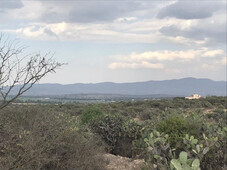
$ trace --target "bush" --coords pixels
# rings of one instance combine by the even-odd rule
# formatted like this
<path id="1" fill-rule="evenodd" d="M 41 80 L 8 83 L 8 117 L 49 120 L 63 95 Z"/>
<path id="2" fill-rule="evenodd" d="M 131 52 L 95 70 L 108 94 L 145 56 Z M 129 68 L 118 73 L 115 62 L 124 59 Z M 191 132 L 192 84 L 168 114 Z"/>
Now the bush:
<path id="1" fill-rule="evenodd" d="M 212 113 L 207 115 L 208 118 L 212 118 L 217 121 L 222 120 L 224 120 L 225 122 L 227 115 L 227 113 L 224 109 L 218 108 L 216 109 L 212 112 Z"/>
<path id="2" fill-rule="evenodd" d="M 151 108 L 147 109 L 149 108 L 145 108 L 143 112 L 142 112 L 138 115 L 141 120 L 144 121 L 149 119 L 153 120 L 157 118 L 162 112 L 160 109 L 155 108 L 149 109 Z"/>
<path id="3" fill-rule="evenodd" d="M 92 106 L 94 107 L 89 107 L 84 110 L 83 111 L 81 115 L 81 119 L 82 123 L 88 124 L 96 120 L 105 114 L 103 114 L 103 112 L 99 109 L 101 108 L 96 107 Z"/>
<path id="4" fill-rule="evenodd" d="M 88 132 L 84 132 L 79 126 L 76 118 L 66 114 L 56 113 L 50 109 L 33 106 L 29 107 L 11 106 L 11 108 L 1 111 L 0 116 L 0 169 L 40 169 L 44 170 L 77 169 L 99 169 L 103 169 L 103 163 L 97 154 L 103 152 L 100 139 Z"/>
<path id="5" fill-rule="evenodd" d="M 187 134 L 192 135 L 198 134 L 197 129 L 198 131 L 197 126 L 194 129 L 192 122 L 187 122 L 187 121 L 183 116 L 175 114 L 171 115 L 165 119 L 157 123 L 156 128 L 159 131 L 169 135 L 169 141 L 172 148 L 179 148 L 183 147 L 181 145 L 183 137 Z"/>
<path id="6" fill-rule="evenodd" d="M 118 114 L 112 115 L 108 114 L 106 115 L 100 118 L 100 119 L 93 122 L 91 126 L 93 131 L 101 136 L 104 141 L 110 146 L 109 148 L 110 152 L 114 154 L 128 157 L 132 157 L 132 141 L 135 139 L 140 137 L 140 132 L 141 126 L 138 124 L 133 120 Z"/>
<path id="7" fill-rule="evenodd" d="M 201 139 L 201 135 L 206 131 L 206 126 L 204 122 L 204 118 L 202 116 L 195 112 L 196 113 L 192 113 L 187 117 L 185 118 L 186 124 L 186 132 L 190 135 L 192 135 L 199 139 Z"/>
<path id="8" fill-rule="evenodd" d="M 210 150 L 203 158 L 201 165 L 202 169 L 224 169 L 226 166 L 226 156 L 227 158 L 226 149 L 226 143 L 227 139 L 225 135 L 225 138 L 217 142 L 219 146 L 213 146 Z"/>

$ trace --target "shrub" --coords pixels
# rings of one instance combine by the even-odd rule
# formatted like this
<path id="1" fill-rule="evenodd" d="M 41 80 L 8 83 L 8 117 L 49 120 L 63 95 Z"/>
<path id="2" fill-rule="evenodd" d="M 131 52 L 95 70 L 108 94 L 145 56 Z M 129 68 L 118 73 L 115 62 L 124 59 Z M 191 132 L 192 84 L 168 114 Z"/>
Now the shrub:
<path id="1" fill-rule="evenodd" d="M 123 123 L 124 119 L 124 117 L 119 115 L 106 115 L 104 116 L 98 120 L 97 120 L 91 124 L 92 128 L 95 132 L 101 136 L 108 145 L 113 146 L 116 144 L 118 138 L 121 134 L 121 127 Z"/>
<path id="2" fill-rule="evenodd" d="M 210 131 L 209 136 L 212 136 L 210 137 L 206 137 L 204 134 L 203 137 L 205 141 L 204 143 L 209 144 L 209 149 L 207 153 L 203 158 L 201 164 L 202 169 L 225 169 L 226 165 L 226 159 L 227 155 L 226 152 L 227 130 L 227 126 L 225 125 L 222 127 L 218 127 L 218 129 L 215 129 L 213 133 L 210 133 L 213 131 Z M 214 141 L 215 139 L 215 143 Z M 213 137 L 214 136 L 216 137 Z"/>
<path id="3" fill-rule="evenodd" d="M 157 132 L 159 131 L 153 130 L 145 139 L 144 137 L 144 141 L 146 144 L 145 160 L 147 161 L 149 166 L 153 169 L 157 167 L 159 168 L 157 169 L 169 169 L 168 161 L 173 157 L 170 146 L 168 142 L 169 135 L 162 133 Z"/>
<path id="4" fill-rule="evenodd" d="M 144 121 L 150 119 L 152 120 L 153 118 L 153 120 L 157 118 L 160 113 L 161 115 L 162 111 L 159 109 L 155 108 L 149 109 L 151 108 L 145 108 L 143 112 L 142 112 L 138 115 L 140 119 Z"/>
<path id="5" fill-rule="evenodd" d="M 88 124 L 96 120 L 105 114 L 103 114 L 103 112 L 99 109 L 101 108 L 96 107 L 92 106 L 94 107 L 89 107 L 84 110 L 83 111 L 81 115 L 81 119 L 82 123 Z"/>
<path id="6" fill-rule="evenodd" d="M 157 123 L 156 127 L 158 131 L 162 132 L 169 135 L 169 141 L 172 148 L 180 148 L 182 147 L 181 143 L 183 138 L 186 134 L 192 135 L 197 134 L 197 129 L 195 129 L 193 128 L 193 124 L 187 122 L 183 116 L 175 114 L 174 114 Z"/>
<path id="7" fill-rule="evenodd" d="M 186 133 L 187 133 L 194 136 L 199 139 L 201 139 L 202 132 L 203 133 L 204 133 L 206 129 L 206 126 L 204 122 L 204 118 L 202 116 L 195 112 L 195 113 L 190 114 L 189 116 L 185 118 L 186 124 Z"/>
<path id="8" fill-rule="evenodd" d="M 212 118 L 217 121 L 222 120 L 226 121 L 227 113 L 224 109 L 218 108 L 219 109 L 215 109 L 213 112 L 213 113 L 207 115 L 208 118 Z"/>
<path id="9" fill-rule="evenodd" d="M 43 109 L 37 106 L 27 107 L 14 106 L 10 107 L 0 113 L 0 169 L 38 169 L 47 170 L 74 169 L 88 169 L 92 167 L 99 169 L 103 169 L 103 164 L 99 157 L 95 156 L 99 153 L 103 152 L 102 146 L 100 146 L 100 139 L 90 133 L 80 129 L 76 118 L 66 114 L 53 112 L 51 109 Z"/>
<path id="10" fill-rule="evenodd" d="M 106 115 L 100 118 L 100 119 L 93 122 L 91 126 L 93 131 L 101 136 L 104 141 L 110 146 L 109 148 L 111 152 L 112 153 L 118 155 L 130 157 L 132 156 L 132 141 L 135 139 L 140 137 L 140 132 L 141 126 L 138 124 L 133 120 L 118 114 L 112 115 L 108 114 Z"/>

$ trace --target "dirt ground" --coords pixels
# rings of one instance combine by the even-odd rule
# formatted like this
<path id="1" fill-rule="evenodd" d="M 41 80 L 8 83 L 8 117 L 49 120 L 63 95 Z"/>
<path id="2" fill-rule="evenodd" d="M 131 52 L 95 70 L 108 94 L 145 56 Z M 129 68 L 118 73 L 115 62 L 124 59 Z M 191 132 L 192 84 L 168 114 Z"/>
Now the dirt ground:
<path id="1" fill-rule="evenodd" d="M 139 160 L 141 159 L 135 160 L 133 160 L 129 158 L 118 156 L 110 154 L 104 154 L 103 156 L 105 160 L 107 163 L 106 169 L 109 170 L 141 170 L 141 167 L 145 164 L 144 160 Z"/>

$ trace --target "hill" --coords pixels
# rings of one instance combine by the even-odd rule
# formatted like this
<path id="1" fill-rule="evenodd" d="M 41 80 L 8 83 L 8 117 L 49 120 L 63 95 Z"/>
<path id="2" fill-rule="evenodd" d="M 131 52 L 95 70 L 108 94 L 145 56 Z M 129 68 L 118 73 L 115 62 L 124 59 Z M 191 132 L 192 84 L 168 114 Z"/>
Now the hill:
<path id="1" fill-rule="evenodd" d="M 158 81 L 137 82 L 129 83 L 117 83 L 109 82 L 85 84 L 80 83 L 64 85 L 60 84 L 37 84 L 32 87 L 25 95 L 54 95 L 77 94 L 107 94 L 130 95 L 150 95 L 173 96 L 187 96 L 192 94 L 197 93 L 203 96 L 211 95 L 222 96 L 226 96 L 226 81 L 215 81 L 208 79 L 184 78 L 182 79 L 177 79 Z"/>

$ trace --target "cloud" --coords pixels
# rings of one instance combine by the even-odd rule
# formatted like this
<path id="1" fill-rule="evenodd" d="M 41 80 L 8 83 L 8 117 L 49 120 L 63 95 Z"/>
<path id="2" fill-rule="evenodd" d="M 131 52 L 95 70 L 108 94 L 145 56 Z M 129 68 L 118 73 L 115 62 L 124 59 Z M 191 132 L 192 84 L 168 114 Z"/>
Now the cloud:
<path id="1" fill-rule="evenodd" d="M 173 68 L 172 68 L 165 69 L 166 72 L 171 73 L 177 74 L 181 73 L 180 69 Z"/>
<path id="2" fill-rule="evenodd" d="M 44 33 L 50 36 L 56 37 L 58 40 L 58 37 L 54 32 L 49 29 L 44 29 L 43 33 Z"/>
<path id="3" fill-rule="evenodd" d="M 179 73 L 180 71 L 179 69 L 175 68 L 168 68 L 169 63 L 175 63 L 174 65 L 179 62 L 183 63 L 187 63 L 192 61 L 195 62 L 201 62 L 206 58 L 212 58 L 220 63 L 220 58 L 221 58 L 225 55 L 224 51 L 219 49 L 215 50 L 210 50 L 206 48 L 202 48 L 200 49 L 195 50 L 175 51 L 166 50 L 160 51 L 152 51 L 141 53 L 132 53 L 129 55 L 121 55 L 115 56 L 113 57 L 115 61 L 110 64 L 109 67 L 110 69 L 125 68 L 137 69 L 138 68 L 162 69 L 164 69 L 173 73 Z M 204 63 L 203 62 L 202 68 L 206 69 L 211 68 L 208 64 Z M 221 61 L 221 63 L 223 62 L 225 61 Z"/>
<path id="4" fill-rule="evenodd" d="M 40 21 L 43 21 L 49 23 L 65 22 L 70 23 L 88 23 L 107 22 L 111 22 L 118 18 L 128 18 L 132 17 L 132 13 L 149 8 L 145 6 L 143 6 L 140 2 L 132 1 L 60 1 L 54 0 L 56 1 L 40 1 L 43 5 L 43 7 L 47 9 L 43 12 L 41 18 L 40 16 Z"/>
<path id="5" fill-rule="evenodd" d="M 136 60 L 134 61 L 144 60 L 148 60 L 165 61 L 170 61 L 174 60 L 179 59 L 183 61 L 186 60 L 190 60 L 194 58 L 195 58 L 197 52 L 193 50 L 185 51 L 171 51 L 166 50 L 162 51 L 157 51 L 145 52 L 140 54 L 134 53 L 131 54 L 129 58 L 131 59 L 129 60 Z"/>
<path id="6" fill-rule="evenodd" d="M 217 70 L 217 66 L 209 64 L 202 64 L 201 68 L 202 66 L 202 69 L 210 71 L 212 70 L 213 71 Z"/>
<path id="7" fill-rule="evenodd" d="M 17 25 L 26 25 L 24 24 L 32 25 L 30 24 L 35 23 L 39 20 L 40 20 L 41 15 L 43 14 L 45 10 L 48 10 L 46 6 L 43 6 L 41 2 L 40 1 L 36 1 L 24 0 L 23 1 L 17 0 L 10 0 L 6 2 L 11 2 L 16 4 L 19 2 L 23 3 L 23 6 L 20 6 L 20 8 L 14 8 L 5 10 L 5 13 L 4 18 L 7 20 L 4 22 L 9 23 L 11 23 Z M 1 21 L 1 17 L 0 19 Z"/>
<path id="8" fill-rule="evenodd" d="M 220 49 L 216 50 L 209 50 L 206 48 L 200 48 L 202 49 L 192 50 L 188 50 L 182 51 L 184 50 L 176 51 L 165 50 L 159 51 L 151 51 L 138 54 L 139 53 L 131 53 L 130 55 L 126 56 L 119 56 L 115 57 L 119 60 L 128 61 L 139 61 L 143 60 L 150 61 L 177 61 L 175 60 L 182 62 L 192 60 L 196 58 L 197 57 L 216 57 L 220 55 L 224 56 L 224 51 Z"/>
<path id="9" fill-rule="evenodd" d="M 23 36 L 34 38 L 41 36 L 43 36 L 45 31 L 44 30 L 46 29 L 40 29 L 40 27 L 36 26 L 29 26 L 29 27 L 17 29 L 16 28 L 15 33 L 25 35 Z M 11 32 L 10 29 L 9 32 Z M 7 33 L 7 30 L 6 31 Z"/>
<path id="10" fill-rule="evenodd" d="M 162 27 L 176 23 L 180 28 L 187 28 L 189 24 L 188 25 L 188 21 L 174 19 L 168 20 L 170 19 L 166 19 L 160 20 L 155 18 L 151 19 L 141 19 L 134 17 L 127 17 L 125 18 L 119 18 L 115 20 L 111 23 L 69 23 L 65 22 L 53 23 L 45 24 L 47 23 L 32 23 L 28 25 L 23 26 L 15 30 L 11 29 L 12 30 L 3 30 L 6 31 L 13 32 L 17 33 L 19 37 L 26 38 L 32 38 L 40 40 L 52 40 L 53 36 L 47 36 L 44 30 L 49 30 L 55 34 L 56 34 L 60 41 L 95 41 L 108 42 L 131 43 L 154 43 L 166 40 L 168 37 L 158 31 L 162 28 Z M 189 43 L 178 39 L 174 42 L 179 43 Z M 30 32 L 30 34 L 25 34 L 25 30 Z M 34 27 L 39 28 L 34 30 Z M 33 33 L 35 35 L 30 35 Z M 191 43 L 195 44 L 194 42 Z"/>
<path id="11" fill-rule="evenodd" d="M 2 1 L 2 0 L 0 2 L 0 13 L 1 11 L 1 10 L 12 9 L 22 8 L 24 6 L 22 2 L 19 0 L 15 1 L 5 0 Z"/>
<path id="12" fill-rule="evenodd" d="M 189 23 L 188 27 L 183 27 L 180 25 L 175 23 L 173 24 L 162 27 L 159 31 L 164 35 L 175 39 L 177 37 L 182 37 L 190 40 L 199 41 L 203 41 L 205 45 L 206 44 L 218 44 L 216 43 L 226 44 L 226 21 L 222 18 L 226 18 L 226 14 L 221 13 L 214 15 L 212 18 L 200 20 L 193 21 L 189 20 Z"/>
<path id="13" fill-rule="evenodd" d="M 224 51 L 219 49 L 217 50 L 212 50 L 206 51 L 203 55 L 203 56 L 208 57 L 215 57 L 220 55 L 221 56 L 225 55 Z"/>
<path id="14" fill-rule="evenodd" d="M 101 0 L 76 1 L 42 0 L 34 0 L 36 1 L 28 0 L 17 0 L 13 1 L 11 0 L 7 1 L 2 0 L 4 1 L 0 1 L 0 11 L 2 7 L 8 9 L 10 8 L 15 9 L 13 12 L 8 10 L 9 12 L 7 17 L 11 19 L 19 19 L 23 21 L 30 19 L 35 23 L 59 23 L 63 22 L 70 23 L 109 23 L 114 21 L 120 18 L 124 19 L 128 21 L 133 21 L 130 19 L 137 18 L 141 18 L 153 16 L 155 11 L 160 4 L 165 4 L 165 2 L 158 3 L 154 2 L 138 1 L 115 1 Z M 20 7 L 20 9 L 16 9 L 15 7 Z M 23 3 L 23 6 L 19 5 Z M 30 18 L 29 15 L 33 15 Z"/>
<path id="15" fill-rule="evenodd" d="M 135 17 L 123 17 L 125 18 L 120 18 L 116 19 L 116 21 L 123 22 L 128 22 L 137 20 L 137 18 Z"/>
<path id="16" fill-rule="evenodd" d="M 7 14 L 3 16 L 0 20 L 4 25 L 0 31 L 16 32 L 19 37 L 36 39 L 41 40 L 79 41 L 92 41 L 122 43 L 168 43 L 181 44 L 195 46 L 200 46 L 215 45 L 215 43 L 219 43 L 226 44 L 226 30 L 225 32 L 226 22 L 222 19 L 227 16 L 223 11 L 219 11 L 219 13 L 213 13 L 212 17 L 208 19 L 190 20 L 186 20 L 166 17 L 162 19 L 154 17 L 157 12 L 165 6 L 167 7 L 177 3 L 172 1 L 158 2 L 136 1 L 91 1 L 87 2 L 79 1 L 62 1 L 54 0 L 48 1 L 44 0 L 30 1 L 23 0 L 24 7 L 13 11 L 9 10 Z M 58 30 L 61 25 L 65 25 L 64 31 Z M 209 8 L 201 10 L 202 12 L 208 10 L 209 12 Z M 16 29 L 12 26 L 16 25 Z M 218 4 L 222 2 L 217 2 Z"/>
<path id="17" fill-rule="evenodd" d="M 166 2 L 158 2 L 136 1 L 113 1 L 103 0 L 73 1 L 46 0 L 38 0 L 34 1 L 28 0 L 17 0 L 15 1 L 9 0 L 9 2 L 5 0 L 0 1 L 0 8 L 12 9 L 20 7 L 20 10 L 14 10 L 13 13 L 15 14 L 8 14 L 16 18 L 22 19 L 29 19 L 28 15 L 32 15 L 33 22 L 54 23 L 66 22 L 67 23 L 91 23 L 112 22 L 120 18 L 124 19 L 128 21 L 134 18 L 149 18 L 152 16 L 154 16 L 158 8 L 169 3 Z"/>
<path id="18" fill-rule="evenodd" d="M 158 18 L 173 17 L 180 19 L 201 19 L 210 17 L 214 14 L 213 13 L 221 9 L 224 9 L 226 4 L 221 1 L 194 1 L 196 0 L 189 1 L 185 1 L 181 0 L 179 1 L 178 1 L 165 7 L 161 10 L 160 11 L 157 16 Z"/>
<path id="19" fill-rule="evenodd" d="M 92 1 L 88 3 L 87 2 L 83 2 L 75 5 L 73 9 L 70 11 L 69 16 L 70 21 L 75 22 L 87 22 L 106 21 L 112 21 L 115 19 L 120 17 L 129 15 L 130 12 L 137 10 L 141 7 L 138 3 L 130 1 L 121 1 L 116 2 L 112 1 Z"/>
<path id="20" fill-rule="evenodd" d="M 109 65 L 109 69 L 116 69 L 120 68 L 124 69 L 128 68 L 133 69 L 142 68 L 157 69 L 163 69 L 164 67 L 164 65 L 160 63 L 152 63 L 144 61 L 140 62 L 142 63 L 133 63 L 117 62 L 112 63 Z"/>
<path id="21" fill-rule="evenodd" d="M 227 56 L 226 56 L 222 58 L 220 62 L 221 65 L 227 66 Z"/>
<path id="22" fill-rule="evenodd" d="M 61 22 L 63 23 L 49 24 L 42 24 L 40 23 L 34 24 L 14 30 L 3 30 L 4 32 L 8 32 L 15 33 L 19 36 L 23 38 L 29 38 L 41 40 L 54 40 L 55 37 L 52 35 L 56 35 L 61 41 L 87 41 L 108 42 L 114 42 L 125 43 L 129 42 L 144 43 L 148 43 L 155 42 L 158 38 L 156 34 L 148 34 L 142 33 L 135 31 L 125 31 L 126 28 L 116 28 L 119 23 L 108 24 L 82 23 L 67 23 Z M 129 29 L 130 25 L 123 25 L 128 27 Z"/>

